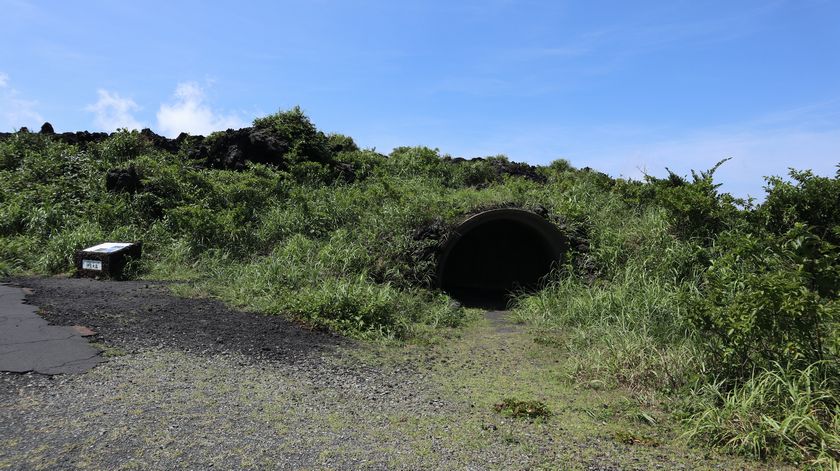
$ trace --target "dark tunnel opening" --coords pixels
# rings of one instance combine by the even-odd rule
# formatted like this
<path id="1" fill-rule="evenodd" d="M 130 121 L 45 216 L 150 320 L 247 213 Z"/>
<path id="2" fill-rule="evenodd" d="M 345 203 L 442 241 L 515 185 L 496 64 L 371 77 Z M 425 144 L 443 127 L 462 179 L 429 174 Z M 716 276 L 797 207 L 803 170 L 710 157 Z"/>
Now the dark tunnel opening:
<path id="1" fill-rule="evenodd" d="M 549 273 L 553 265 L 562 258 L 564 238 L 556 227 L 536 214 L 523 210 L 504 209 L 488 211 L 474 216 L 457 228 L 444 249 L 438 268 L 438 278 L 440 287 L 465 306 L 504 310 L 512 292 L 537 289 L 545 275 Z"/>

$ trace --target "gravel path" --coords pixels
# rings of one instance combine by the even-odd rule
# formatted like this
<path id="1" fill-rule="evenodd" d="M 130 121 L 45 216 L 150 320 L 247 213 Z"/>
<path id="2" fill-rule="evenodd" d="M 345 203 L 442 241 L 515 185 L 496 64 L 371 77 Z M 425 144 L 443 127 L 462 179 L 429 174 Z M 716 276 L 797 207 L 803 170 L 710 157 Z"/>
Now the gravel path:
<path id="1" fill-rule="evenodd" d="M 282 319 L 233 310 L 216 301 L 172 297 L 165 286 L 140 282 L 113 282 L 54 278 L 12 280 L 35 290 L 30 300 L 50 322 L 63 325 L 82 324 L 95 330 L 108 360 L 82 375 L 0 374 L 0 469 L 616 469 L 752 468 L 756 466 L 695 452 L 688 456 L 680 448 L 623 445 L 601 429 L 589 431 L 588 417 L 573 404 L 549 420 L 532 422 L 501 417 L 480 401 L 466 377 L 482 378 L 492 365 L 523 349 L 497 317 L 475 334 L 497 336 L 489 344 L 462 342 L 467 357 L 434 347 L 378 348 L 303 329 Z M 485 349 L 473 359 L 473 348 Z"/>

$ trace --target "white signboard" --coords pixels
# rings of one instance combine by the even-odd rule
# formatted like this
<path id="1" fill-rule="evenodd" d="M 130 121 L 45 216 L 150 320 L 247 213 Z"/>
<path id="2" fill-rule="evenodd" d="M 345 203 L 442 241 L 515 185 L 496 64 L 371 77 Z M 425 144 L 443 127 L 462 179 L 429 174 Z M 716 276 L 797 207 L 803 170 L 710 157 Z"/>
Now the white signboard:
<path id="1" fill-rule="evenodd" d="M 110 243 L 104 243 L 84 249 L 85 252 L 112 253 L 115 252 L 131 245 L 131 243 L 108 242 Z"/>
<path id="2" fill-rule="evenodd" d="M 98 260 L 91 260 L 83 259 L 82 262 L 82 268 L 88 270 L 97 270 L 101 271 L 102 269 L 102 262 Z"/>

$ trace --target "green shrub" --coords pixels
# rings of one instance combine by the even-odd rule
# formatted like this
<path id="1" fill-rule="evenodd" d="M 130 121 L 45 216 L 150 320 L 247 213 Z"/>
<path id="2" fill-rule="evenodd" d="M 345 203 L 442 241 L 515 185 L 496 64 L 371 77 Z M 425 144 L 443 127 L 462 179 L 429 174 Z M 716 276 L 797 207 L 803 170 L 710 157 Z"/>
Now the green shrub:
<path id="1" fill-rule="evenodd" d="M 334 155 L 347 152 L 355 152 L 360 150 L 354 140 L 350 137 L 342 134 L 335 133 L 331 133 L 326 136 L 327 140 L 327 146 L 330 152 Z"/>
<path id="2" fill-rule="evenodd" d="M 349 175 L 344 175 L 345 169 L 338 168 L 337 180 L 348 180 L 361 181 L 370 178 L 382 167 L 386 157 L 368 149 L 363 151 L 359 151 L 343 152 L 336 154 L 335 159 L 336 163 L 351 167 L 353 174 L 351 179 Z"/>
<path id="3" fill-rule="evenodd" d="M 644 184 L 639 182 L 618 180 L 613 188 L 629 203 L 639 207 L 657 206 L 666 210 L 669 215 L 673 232 L 683 239 L 697 239 L 704 244 L 710 243 L 718 233 L 735 226 L 741 213 L 736 206 L 748 204 L 727 194 L 718 193 L 719 184 L 714 183 L 714 172 L 729 159 L 724 159 L 709 170 L 700 172 L 692 171 L 692 182 L 668 170 L 669 176 L 662 179 L 646 175 Z"/>
<path id="4" fill-rule="evenodd" d="M 297 182 L 306 185 L 311 185 L 315 186 L 322 185 L 329 181 L 332 173 L 330 168 L 318 162 L 303 161 L 292 165 L 289 170 Z"/>
<path id="5" fill-rule="evenodd" d="M 276 136 L 289 144 L 290 150 L 283 158 L 290 164 L 305 162 L 311 162 L 326 163 L 330 161 L 332 155 L 328 138 L 324 133 L 318 130 L 298 106 L 290 110 L 283 111 L 261 118 L 255 119 L 253 125 L 258 128 L 270 128 Z"/>
<path id="6" fill-rule="evenodd" d="M 0 171 L 10 171 L 18 169 L 26 160 L 39 159 L 44 157 L 49 152 L 54 152 L 54 147 L 49 140 L 40 135 L 32 133 L 15 133 L 9 138 L 0 143 Z"/>
<path id="7" fill-rule="evenodd" d="M 9 236 L 20 233 L 25 230 L 28 217 L 28 208 L 23 198 L 18 195 L 8 195 L 6 199 L 0 207 L 0 236 Z"/>
<path id="8" fill-rule="evenodd" d="M 130 130 L 120 129 L 102 142 L 95 145 L 93 151 L 99 161 L 108 166 L 115 167 L 126 163 L 144 154 L 154 152 L 150 142 L 145 138 L 136 130 Z"/>
<path id="9" fill-rule="evenodd" d="M 558 159 L 551 162 L 548 167 L 549 173 L 562 174 L 575 171 L 575 169 L 568 160 L 564 159 Z"/>
<path id="10" fill-rule="evenodd" d="M 10 237 L 8 236 L 0 237 L 0 260 L 3 264 L 8 275 L 18 272 L 27 272 L 35 269 L 40 252 L 37 246 L 39 242 L 37 239 L 31 236 L 18 235 Z"/>
<path id="11" fill-rule="evenodd" d="M 450 181 L 450 185 L 458 187 L 482 187 L 494 183 L 498 183 L 502 181 L 502 177 L 498 172 L 494 162 L 507 158 L 500 156 L 481 160 L 464 161 L 457 164 L 452 164 Z"/>
<path id="12" fill-rule="evenodd" d="M 757 210 L 755 216 L 763 227 L 776 234 L 781 234 L 791 229 L 797 224 L 806 224 L 820 237 L 836 245 L 840 245 L 840 166 L 838 166 L 838 172 L 835 178 L 819 177 L 808 171 L 798 171 L 791 169 L 790 175 L 794 182 L 788 182 L 778 177 L 767 178 L 767 197 Z"/>
<path id="13" fill-rule="evenodd" d="M 252 232 L 250 226 L 246 206 L 238 205 L 231 208 L 214 208 L 199 204 L 190 204 L 175 208 L 167 212 L 166 217 L 172 232 L 188 240 L 195 254 L 211 248 L 225 248 L 229 251 L 236 254 L 246 252 L 252 244 Z"/>
<path id="14" fill-rule="evenodd" d="M 389 156 L 384 167 L 390 174 L 400 178 L 406 178 L 421 177 L 431 179 L 445 185 L 450 181 L 452 173 L 452 167 L 441 158 L 440 150 L 419 146 L 417 147 L 399 147 L 394 149 Z"/>
<path id="15" fill-rule="evenodd" d="M 773 362 L 792 364 L 799 367 L 818 361 L 838 358 L 840 307 L 836 294 L 840 283 L 840 253 L 836 247 L 822 240 L 802 225 L 798 225 L 780 237 L 764 237 L 734 232 L 725 234 L 718 240 L 711 265 L 704 273 L 699 288 L 686 298 L 686 306 L 715 372 L 726 378 L 740 378 L 756 367 L 767 367 Z"/>

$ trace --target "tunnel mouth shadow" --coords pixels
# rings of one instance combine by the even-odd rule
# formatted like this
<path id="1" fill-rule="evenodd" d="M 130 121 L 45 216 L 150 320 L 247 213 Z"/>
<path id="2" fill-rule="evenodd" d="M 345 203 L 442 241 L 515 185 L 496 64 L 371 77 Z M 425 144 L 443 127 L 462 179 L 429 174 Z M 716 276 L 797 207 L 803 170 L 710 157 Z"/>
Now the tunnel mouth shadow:
<path id="1" fill-rule="evenodd" d="M 438 260 L 437 278 L 439 287 L 465 306 L 495 310 L 505 309 L 514 294 L 523 291 L 535 291 L 542 286 L 544 278 L 563 257 L 567 245 L 566 238 L 555 225 L 535 213 L 521 209 L 504 208 L 485 211 L 474 215 L 455 228 L 447 240 Z"/>

